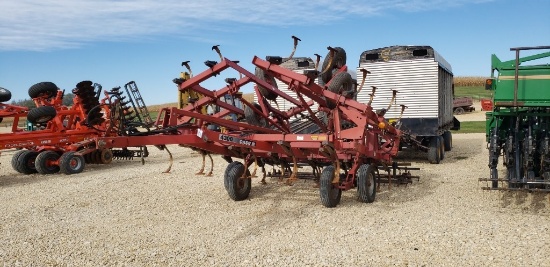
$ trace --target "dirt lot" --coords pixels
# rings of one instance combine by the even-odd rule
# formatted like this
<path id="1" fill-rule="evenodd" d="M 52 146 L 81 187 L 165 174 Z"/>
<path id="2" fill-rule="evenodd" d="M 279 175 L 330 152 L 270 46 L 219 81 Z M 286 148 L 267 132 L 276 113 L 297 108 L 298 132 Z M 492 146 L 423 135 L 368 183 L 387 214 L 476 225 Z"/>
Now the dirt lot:
<path id="1" fill-rule="evenodd" d="M 332 209 L 324 208 L 320 203 L 318 191 L 310 180 L 302 180 L 293 186 L 280 185 L 277 179 L 268 179 L 268 185 L 261 185 L 258 178 L 254 179 L 250 199 L 240 202 L 230 200 L 223 186 L 223 173 L 227 164 L 219 156 L 215 156 L 214 177 L 195 176 L 202 158 L 188 149 L 175 146 L 170 147 L 175 159 L 171 173 L 162 173 L 168 165 L 167 153 L 153 149 L 143 166 L 139 160 L 114 162 L 109 165 L 88 165 L 83 173 L 76 175 L 21 175 L 12 170 L 10 162 L 13 151 L 3 152 L 0 158 L 0 202 L 2 207 L 0 221 L 0 264 L 7 266 L 96 266 L 100 265 L 159 266 L 384 266 L 392 265 L 431 266 L 453 265 L 472 266 L 550 266 L 548 255 L 550 248 L 550 196 L 545 194 L 487 192 L 480 189 L 479 177 L 488 177 L 487 156 L 483 134 L 454 134 L 454 149 L 447 153 L 443 163 L 439 165 L 428 164 L 423 154 L 404 152 L 399 160 L 410 161 L 422 170 L 414 172 L 422 177 L 409 186 L 389 188 L 383 185 L 373 204 L 364 204 L 356 201 L 355 190 L 344 192 L 340 205 Z M 460 116 L 473 116 L 477 113 Z"/>

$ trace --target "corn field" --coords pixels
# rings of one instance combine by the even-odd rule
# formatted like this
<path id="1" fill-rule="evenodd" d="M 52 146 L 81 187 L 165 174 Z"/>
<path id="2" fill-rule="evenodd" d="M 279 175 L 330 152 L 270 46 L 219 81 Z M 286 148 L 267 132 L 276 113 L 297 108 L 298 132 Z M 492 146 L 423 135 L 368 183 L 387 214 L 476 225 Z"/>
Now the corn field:
<path id="1" fill-rule="evenodd" d="M 486 81 L 487 77 L 454 77 L 454 83 L 455 87 L 461 87 L 480 86 L 484 86 L 485 84 L 485 79 Z"/>

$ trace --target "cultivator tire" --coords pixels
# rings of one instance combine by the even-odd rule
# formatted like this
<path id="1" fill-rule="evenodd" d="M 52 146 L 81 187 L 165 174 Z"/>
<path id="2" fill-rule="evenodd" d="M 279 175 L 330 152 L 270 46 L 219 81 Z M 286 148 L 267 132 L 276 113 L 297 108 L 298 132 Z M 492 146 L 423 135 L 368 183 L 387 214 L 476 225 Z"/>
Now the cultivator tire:
<path id="1" fill-rule="evenodd" d="M 235 201 L 241 201 L 248 198 L 251 188 L 251 181 L 248 169 L 246 178 L 242 178 L 246 168 L 241 162 L 231 162 L 227 167 L 224 176 L 224 187 L 228 193 L 229 197 Z"/>
<path id="2" fill-rule="evenodd" d="M 38 173 L 43 174 L 51 174 L 59 172 L 60 169 L 56 162 L 60 157 L 59 153 L 58 153 L 54 151 L 41 151 L 36 158 L 35 163 L 35 167 Z"/>
<path id="3" fill-rule="evenodd" d="M 12 159 L 12 167 L 18 172 L 24 174 L 30 174 L 37 173 L 37 171 L 35 166 L 35 162 L 37 155 L 38 157 L 38 152 L 29 150 L 22 150 L 15 154 L 13 158 Z"/>
<path id="4" fill-rule="evenodd" d="M 255 72 L 255 76 L 259 78 L 261 80 L 266 82 L 271 85 L 275 88 L 278 88 L 275 78 L 273 76 L 266 74 L 264 70 L 260 68 L 256 67 Z M 266 99 L 270 100 L 274 100 L 279 96 L 266 88 L 260 85 L 257 85 L 260 92 Z"/>
<path id="5" fill-rule="evenodd" d="M 36 98 L 41 96 L 45 96 L 49 98 L 53 96 L 57 93 L 58 89 L 58 88 L 54 83 L 50 82 L 43 82 L 35 84 L 29 88 L 28 93 L 31 99 L 32 98 Z"/>
<path id="6" fill-rule="evenodd" d="M 54 118 L 57 114 L 57 113 L 54 107 L 50 106 L 42 106 L 33 109 L 28 112 L 27 116 L 27 120 L 32 123 L 35 124 L 41 124 L 46 123 Z"/>
<path id="7" fill-rule="evenodd" d="M 244 110 L 245 119 L 247 123 L 255 126 L 263 127 L 267 127 L 268 123 L 265 118 L 261 117 L 257 114 L 249 107 L 245 105 Z M 259 104 L 255 103 L 253 103 L 254 107 L 257 109 L 261 110 L 261 108 Z"/>
<path id="8" fill-rule="evenodd" d="M 109 164 L 112 162 L 113 158 L 113 152 L 109 149 L 100 149 L 98 155 L 99 153 L 99 162 L 102 164 Z"/>
<path id="9" fill-rule="evenodd" d="M 452 133 L 449 131 L 445 131 L 443 134 L 444 143 L 445 151 L 451 151 L 452 149 Z"/>
<path id="10" fill-rule="evenodd" d="M 336 51 L 334 55 L 334 57 L 331 61 L 331 53 L 329 52 L 325 58 L 323 62 L 321 71 L 322 71 L 321 77 L 321 81 L 325 84 L 326 84 L 332 79 L 333 75 L 332 69 L 336 68 L 340 68 L 345 65 L 346 65 L 346 53 L 344 49 L 340 47 L 336 47 L 334 48 Z M 328 67 L 328 71 L 324 72 L 326 71 Z"/>
<path id="11" fill-rule="evenodd" d="M 326 207 L 330 208 L 335 207 L 339 204 L 341 197 L 342 192 L 338 185 L 334 185 L 332 182 L 334 178 L 334 166 L 326 166 L 323 170 L 320 176 L 320 195 L 321 203 Z"/>
<path id="12" fill-rule="evenodd" d="M 60 171 L 61 172 L 68 175 L 73 174 L 81 173 L 83 170 L 85 166 L 85 161 L 83 156 L 75 154 L 75 152 L 74 151 L 70 151 L 65 153 L 60 157 L 59 163 Z"/>
<path id="13" fill-rule="evenodd" d="M 351 74 L 350 74 L 346 72 L 339 72 L 331 79 L 330 84 L 329 84 L 327 89 L 332 92 L 336 94 L 341 94 L 344 92 L 348 92 L 352 90 L 353 83 L 352 79 Z"/>
<path id="14" fill-rule="evenodd" d="M 356 174 L 357 184 L 357 192 L 358 200 L 364 203 L 370 203 L 374 202 L 376 194 L 376 169 L 374 165 L 370 164 L 362 164 L 358 169 Z"/>
<path id="15" fill-rule="evenodd" d="M 440 138 L 436 137 L 432 137 L 430 140 L 428 148 L 428 161 L 433 164 L 439 164 L 441 160 L 441 149 Z"/>
<path id="16" fill-rule="evenodd" d="M 11 100 L 12 95 L 10 91 L 4 88 L 1 88 L 0 86 L 0 102 L 6 102 L 10 100 Z"/>

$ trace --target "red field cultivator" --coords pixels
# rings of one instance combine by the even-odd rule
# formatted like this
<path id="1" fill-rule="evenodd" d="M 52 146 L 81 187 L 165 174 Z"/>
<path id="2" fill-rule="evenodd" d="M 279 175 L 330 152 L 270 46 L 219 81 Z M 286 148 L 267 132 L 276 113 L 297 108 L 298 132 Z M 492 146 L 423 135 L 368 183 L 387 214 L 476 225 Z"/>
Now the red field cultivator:
<path id="1" fill-rule="evenodd" d="M 299 178 L 311 177 L 318 183 L 322 205 L 332 208 L 339 203 L 342 192 L 356 187 L 358 199 L 363 202 L 373 202 L 380 183 L 408 184 L 412 181 L 411 166 L 394 162 L 403 133 L 384 118 L 386 109 L 374 110 L 370 107 L 377 89 L 373 87 L 369 103 L 356 102 L 357 83 L 347 71 L 345 51 L 341 48 L 330 48 L 320 71 L 315 68 L 300 74 L 278 65 L 292 58 L 268 57 L 264 60 L 254 56 L 255 73 L 250 73 L 235 62 L 222 57 L 218 47 L 214 47 L 220 56 L 220 62 L 206 61 L 208 69 L 193 77 L 186 75 L 174 80 L 180 92 L 189 95 L 187 105 L 181 108 L 165 108 L 160 111 L 156 121 L 152 121 L 134 83 L 127 84 L 128 101 L 117 88 L 104 92 L 105 96 L 100 102 L 101 87 L 88 81 L 79 83 L 74 90 L 74 104 L 70 109 L 59 104 L 64 94 L 49 82 L 33 86 L 29 91 L 38 107 L 30 111 L 14 109 L 14 116 L 25 114 L 29 120 L 40 125 L 40 130 L 32 132 L 16 132 L 0 135 L 0 149 L 27 147 L 15 155 L 12 162 L 15 169 L 23 173 L 52 173 L 60 170 L 68 174 L 81 172 L 85 163 L 108 163 L 115 157 L 146 156 L 146 145 L 154 145 L 169 152 L 165 145 L 174 144 L 191 148 L 203 155 L 220 154 L 229 164 L 224 173 L 224 185 L 230 197 L 237 201 L 248 198 L 251 188 L 251 179 L 259 166 L 262 170 L 264 183 L 266 175 L 265 166 L 270 165 L 274 167 L 271 173 L 290 185 Z M 218 79 L 229 70 L 238 73 L 239 78 L 225 78 L 223 87 L 217 90 L 208 90 L 200 85 L 207 79 Z M 253 83 L 258 103 L 250 102 L 242 98 L 241 87 Z M 277 88 L 275 79 L 283 82 L 296 97 L 292 97 Z M 283 99 L 294 106 L 287 110 L 278 109 L 277 99 Z M 309 165 L 311 171 L 307 174 L 298 169 Z M 127 147 L 139 147 L 141 151 L 131 151 Z M 387 108 L 394 104 L 396 91 Z M 215 107 L 208 115 L 205 107 Z M 188 62 L 183 62 L 188 69 L 191 74 Z M 236 102 L 241 103 L 243 108 L 237 107 Z M 294 38 L 295 48 L 299 39 Z M 248 168 L 253 165 L 252 174 Z"/>
<path id="2" fill-rule="evenodd" d="M 182 109 L 168 108 L 162 109 L 156 122 L 156 133 L 141 136 L 100 138 L 98 147 L 103 148 L 152 145 L 179 144 L 202 152 L 222 155 L 229 163 L 224 173 L 224 185 L 230 197 L 236 201 L 246 199 L 251 191 L 251 177 L 256 173 L 256 166 L 260 166 L 265 176 L 265 165 L 280 166 L 278 173 L 289 185 L 298 178 L 298 168 L 304 165 L 309 165 L 314 178 L 319 182 L 321 201 L 326 207 L 334 207 L 340 202 L 341 192 L 357 187 L 358 199 L 363 202 L 373 202 L 380 182 L 403 184 L 410 183 L 413 177 L 408 170 L 416 169 L 398 164 L 392 159 L 397 155 L 402 132 L 383 118 L 384 110 L 374 111 L 369 103 L 365 104 L 353 100 L 356 89 L 345 64 L 345 53 L 341 48 L 331 49 L 325 60 L 323 72 L 313 70 L 301 75 L 279 66 L 283 59 L 279 57 L 269 57 L 265 60 L 255 57 L 252 62 L 256 67 L 256 74 L 247 71 L 234 62 L 225 58 L 219 62 L 206 61 L 209 69 L 189 79 L 175 79 L 180 91 L 193 91 L 203 96 Z M 226 86 L 218 90 L 206 90 L 200 84 L 206 80 L 221 76 L 225 70 L 236 70 L 241 78 L 225 78 Z M 252 82 L 260 103 L 252 103 L 240 98 L 239 89 Z M 293 108 L 283 111 L 271 106 L 269 102 L 280 97 L 294 104 Z M 274 86 L 275 78 L 283 82 L 298 95 L 296 100 Z M 221 108 L 219 112 L 209 115 L 200 112 L 206 105 L 214 105 Z M 238 98 L 245 108 L 241 109 L 226 102 L 227 95 L 232 99 Z M 245 121 L 236 121 L 225 118 L 232 113 L 244 117 Z M 313 81 L 321 76 L 326 85 L 320 86 Z M 243 163 L 233 161 L 233 157 L 243 159 Z M 255 167 L 251 174 L 248 169 L 253 163 Z M 376 87 L 370 96 L 372 102 Z M 313 110 L 314 103 L 318 108 Z"/>

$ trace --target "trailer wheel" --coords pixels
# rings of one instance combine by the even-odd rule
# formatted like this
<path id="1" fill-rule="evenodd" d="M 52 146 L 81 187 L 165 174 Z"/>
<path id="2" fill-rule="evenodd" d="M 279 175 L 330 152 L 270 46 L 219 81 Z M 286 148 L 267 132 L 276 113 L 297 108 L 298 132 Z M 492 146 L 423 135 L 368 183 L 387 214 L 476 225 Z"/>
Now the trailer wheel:
<path id="1" fill-rule="evenodd" d="M 340 68 L 345 65 L 346 65 L 346 53 L 344 49 L 340 47 L 335 47 L 336 53 L 335 51 L 334 57 L 331 62 L 331 52 L 329 51 L 323 62 L 321 71 L 323 72 L 324 71 L 328 69 L 329 70 L 324 73 L 322 73 L 321 77 L 322 83 L 327 84 L 332 78 L 333 74 L 332 70 L 335 68 Z M 330 61 L 330 66 L 329 64 Z"/>
<path id="2" fill-rule="evenodd" d="M 3 88 L 0 87 L 0 102 L 5 102 L 11 100 L 12 94 L 11 96 L 11 92 L 7 89 Z"/>
<path id="3" fill-rule="evenodd" d="M 339 72 L 331 79 L 330 84 L 329 84 L 327 89 L 332 92 L 336 94 L 341 94 L 344 92 L 352 90 L 353 83 L 352 79 L 351 74 L 350 74 L 346 72 Z"/>
<path id="4" fill-rule="evenodd" d="M 70 151 L 65 153 L 60 157 L 59 163 L 60 171 L 63 173 L 68 175 L 73 174 L 81 173 L 83 170 L 85 166 L 85 162 L 84 157 L 80 155 L 76 155 L 74 151 Z"/>
<path id="5" fill-rule="evenodd" d="M 57 93 L 58 89 L 58 88 L 54 83 L 50 82 L 43 82 L 35 84 L 29 88 L 28 93 L 31 99 L 32 98 L 36 98 L 41 96 L 45 96 L 49 98 L 53 96 Z"/>
<path id="6" fill-rule="evenodd" d="M 436 136 L 435 136 L 430 139 L 430 142 L 428 148 L 428 161 L 433 164 L 439 164 L 441 159 L 440 152 L 441 152 L 440 145 L 440 139 Z"/>
<path id="7" fill-rule="evenodd" d="M 445 131 L 443 134 L 444 143 L 445 151 L 451 151 L 452 149 L 452 133 L 449 131 Z"/>
<path id="8" fill-rule="evenodd" d="M 334 185 L 332 182 L 334 178 L 334 166 L 331 165 L 324 168 L 321 174 L 320 179 L 320 195 L 321 203 L 326 207 L 330 208 L 335 207 L 339 204 L 341 197 L 342 192 L 338 185 Z"/>
<path id="9" fill-rule="evenodd" d="M 248 198 L 251 188 L 251 180 L 249 176 L 249 171 L 247 170 L 247 178 L 242 178 L 245 170 L 245 166 L 240 162 L 235 161 L 229 164 L 226 169 L 224 176 L 224 187 L 228 193 L 229 197 L 235 201 L 240 201 Z"/>
<path id="10" fill-rule="evenodd" d="M 458 107 L 454 110 L 454 114 L 456 115 L 460 115 L 464 113 L 465 112 L 464 108 L 460 107 Z"/>
<path id="11" fill-rule="evenodd" d="M 35 165 L 35 161 L 38 154 L 38 152 L 29 150 L 24 150 L 16 154 L 12 160 L 12 165 L 17 172 L 24 174 L 30 174 L 37 173 L 37 171 Z"/>
<path id="12" fill-rule="evenodd" d="M 445 157 L 445 151 L 444 138 L 445 137 L 441 136 L 436 137 L 439 139 L 440 151 L 440 160 L 443 160 Z"/>
<path id="13" fill-rule="evenodd" d="M 35 162 L 35 167 L 38 173 L 43 174 L 51 174 L 59 172 L 60 168 L 55 162 L 60 158 L 60 156 L 57 152 L 53 151 L 43 151 L 37 155 Z"/>
<path id="14" fill-rule="evenodd" d="M 261 80 L 266 82 L 271 85 L 275 88 L 278 88 L 276 81 L 274 77 L 266 73 L 263 69 L 256 67 L 255 72 L 255 76 Z M 270 100 L 274 100 L 279 96 L 266 88 L 258 84 L 258 89 L 263 96 L 267 99 Z"/>
<path id="15" fill-rule="evenodd" d="M 102 149 L 100 150 L 99 151 L 100 159 L 100 163 L 103 164 L 108 164 L 112 162 L 113 158 L 113 151 L 112 153 L 111 149 Z"/>
<path id="16" fill-rule="evenodd" d="M 13 169 L 19 172 L 18 169 L 18 157 L 22 154 L 29 150 L 19 150 L 13 155 L 11 161 L 11 165 Z"/>
<path id="17" fill-rule="evenodd" d="M 266 127 L 269 125 L 268 124 L 265 118 L 261 117 L 253 111 L 250 107 L 245 105 L 244 109 L 244 113 L 246 121 L 250 124 L 256 126 L 262 127 Z M 257 109 L 261 110 L 261 108 L 259 104 L 255 103 L 253 103 L 254 107 Z"/>
<path id="18" fill-rule="evenodd" d="M 371 203 L 375 200 L 376 190 L 376 179 L 375 166 L 371 164 L 362 164 L 358 169 L 356 174 L 357 180 L 357 194 L 359 201 L 366 203 Z"/>
<path id="19" fill-rule="evenodd" d="M 33 109 L 28 112 L 27 116 L 27 120 L 32 123 L 35 124 L 40 124 L 45 123 L 51 120 L 55 117 L 57 113 L 54 107 L 50 106 L 42 106 Z"/>

